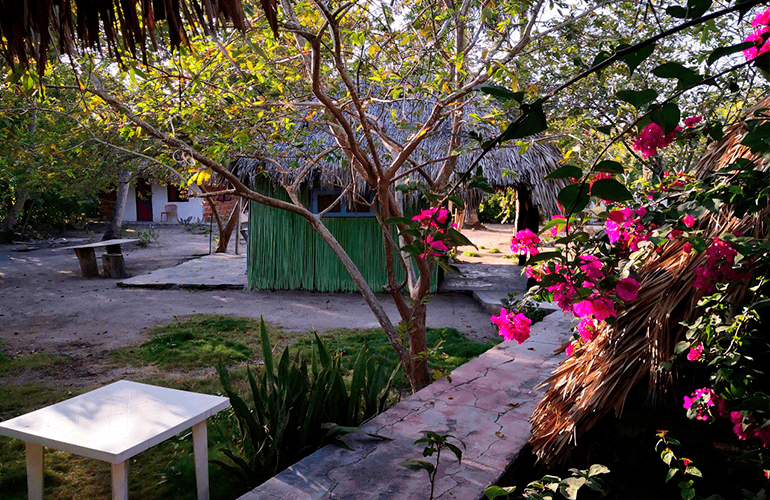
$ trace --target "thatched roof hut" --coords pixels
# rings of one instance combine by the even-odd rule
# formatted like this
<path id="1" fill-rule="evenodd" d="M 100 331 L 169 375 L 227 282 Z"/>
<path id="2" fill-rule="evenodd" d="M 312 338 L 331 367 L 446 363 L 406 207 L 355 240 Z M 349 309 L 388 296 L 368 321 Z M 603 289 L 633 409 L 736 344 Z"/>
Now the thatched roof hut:
<path id="1" fill-rule="evenodd" d="M 363 181 L 353 173 L 347 158 L 330 133 L 322 128 L 299 127 L 302 135 L 293 141 L 262 148 L 260 157 L 240 157 L 230 164 L 230 170 L 258 191 L 277 197 L 286 197 L 280 183 L 299 180 L 301 187 L 299 195 L 305 205 L 316 213 L 329 206 L 346 187 L 351 192 L 346 201 L 326 215 L 324 220 L 362 272 L 373 290 L 381 290 L 386 281 L 381 228 L 375 217 L 360 201 L 359 194 L 371 200 Z M 292 289 L 298 288 L 322 291 L 356 291 L 355 286 L 339 262 L 315 233 L 294 214 L 252 203 L 250 207 L 249 288 Z M 542 178 L 557 167 L 561 157 L 559 150 L 545 141 L 535 142 L 519 155 L 520 148 L 508 146 L 490 152 L 478 165 L 493 187 L 510 187 L 526 189 L 545 214 L 557 213 L 556 197 L 560 184 Z M 404 101 L 387 110 L 383 104 L 370 104 L 367 110 L 372 116 L 388 118 L 376 121 L 379 134 L 378 152 L 386 163 L 397 149 L 396 144 L 404 144 L 425 112 L 425 102 Z M 442 160 L 448 153 L 451 137 L 448 124 L 423 140 L 404 170 L 424 163 L 423 174 L 411 172 L 408 177 L 426 183 L 437 176 Z M 467 134 L 456 151 L 469 150 L 457 155 L 453 179 L 469 168 L 476 156 L 472 149 L 474 142 Z M 478 204 L 483 192 L 474 189 L 458 191 L 467 203 Z M 404 199 L 405 208 L 408 212 L 420 201 L 414 193 Z M 301 252 L 286 252 L 298 248 Z"/>
<path id="2" fill-rule="evenodd" d="M 707 258 L 704 252 L 683 253 L 684 242 L 671 241 L 660 254 L 653 254 L 639 270 L 641 286 L 638 298 L 620 313 L 614 325 L 603 324 L 598 337 L 577 355 L 567 358 L 543 384 L 549 388 L 533 414 L 531 443 L 537 456 L 551 465 L 565 461 L 577 440 L 613 410 L 620 416 L 630 391 L 640 383 L 648 383 L 651 396 L 669 387 L 672 381 L 669 373 L 657 370 L 661 363 L 670 360 L 677 342 L 683 340 L 686 329 L 681 322 L 692 323 L 700 313 L 697 305 L 702 293 L 692 287 L 696 267 L 705 265 Z M 729 165 L 737 158 L 755 159 L 747 148 L 739 145 L 749 129 L 744 122 L 728 128 L 723 140 L 715 144 L 695 168 L 695 174 L 701 179 Z M 768 239 L 768 230 L 765 224 L 766 211 L 754 216 L 735 217 L 730 207 L 726 207 L 717 215 L 711 214 L 701 219 L 695 228 L 703 231 L 703 236 L 708 240 L 723 233 L 740 231 L 759 239 Z M 746 290 L 739 286 L 732 290 L 726 302 L 739 304 Z M 754 109 L 770 107 L 769 98 Z"/>
<path id="3" fill-rule="evenodd" d="M 284 144 L 269 146 L 262 156 L 270 156 L 283 167 L 253 157 L 243 156 L 231 163 L 230 170 L 242 179 L 252 183 L 260 176 L 271 179 L 277 185 L 283 175 L 291 183 L 309 159 L 317 160 L 312 167 L 303 173 L 307 182 L 329 188 L 349 186 L 352 175 L 347 160 L 340 152 L 340 147 L 327 129 L 316 127 L 306 129 L 302 137 L 292 146 Z M 544 137 L 535 137 L 527 148 L 506 144 L 489 152 L 478 165 L 491 186 L 496 189 L 512 188 L 530 190 L 533 202 L 546 218 L 559 213 L 555 195 L 565 186 L 564 181 L 547 181 L 543 178 L 558 167 L 563 158 L 561 152 Z M 379 103 L 371 104 L 367 110 L 372 117 L 389 117 L 385 119 L 377 119 L 377 129 L 392 143 L 403 144 L 414 131 L 414 124 L 426 119 L 429 111 L 424 102 L 407 100 L 388 108 Z M 406 165 L 405 169 L 417 164 L 428 163 L 422 170 L 429 178 L 435 178 L 442 162 L 437 160 L 446 157 L 452 134 L 446 122 L 443 127 L 424 139 L 412 156 L 413 162 Z M 477 142 L 466 131 L 461 138 L 452 181 L 456 181 L 462 173 L 466 172 L 477 156 Z M 486 195 L 479 189 L 460 189 L 460 196 L 467 205 L 478 205 Z M 498 132 L 485 125 L 468 123 L 465 129 L 473 129 L 477 136 L 493 136 Z M 393 154 L 393 149 L 386 147 L 386 140 L 378 142 L 379 153 L 387 161 Z M 470 116 L 482 114 L 479 107 L 467 104 L 463 115 L 468 122 Z M 421 174 L 411 173 L 409 178 L 421 180 Z M 357 187 L 359 191 L 364 189 L 363 183 L 359 178 Z"/>

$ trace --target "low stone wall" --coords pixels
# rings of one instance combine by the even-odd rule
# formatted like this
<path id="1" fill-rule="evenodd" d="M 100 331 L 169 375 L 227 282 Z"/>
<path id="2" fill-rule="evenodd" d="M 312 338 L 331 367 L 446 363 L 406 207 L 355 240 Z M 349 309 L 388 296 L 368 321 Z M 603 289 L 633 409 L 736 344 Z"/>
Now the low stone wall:
<path id="1" fill-rule="evenodd" d="M 348 436 L 344 439 L 354 447 L 352 451 L 328 445 L 243 496 L 238 500 L 303 500 L 318 499 L 361 500 L 416 500 L 429 498 L 430 486 L 425 471 L 412 472 L 397 464 L 408 458 L 421 456 L 423 447 L 412 445 L 423 430 L 452 434 L 465 444 L 462 463 L 458 463 L 449 450 L 442 458 L 436 484 L 435 499 L 482 499 L 484 489 L 498 480 L 526 443 L 530 434 L 529 418 L 541 395 L 531 389 L 552 372 L 565 355 L 553 352 L 569 338 L 570 319 L 557 312 L 532 327 L 532 338 L 519 347 L 514 341 L 501 344 L 455 370 L 450 375 L 400 402 L 361 426 L 364 431 L 389 437 L 388 442 L 357 435 Z"/>

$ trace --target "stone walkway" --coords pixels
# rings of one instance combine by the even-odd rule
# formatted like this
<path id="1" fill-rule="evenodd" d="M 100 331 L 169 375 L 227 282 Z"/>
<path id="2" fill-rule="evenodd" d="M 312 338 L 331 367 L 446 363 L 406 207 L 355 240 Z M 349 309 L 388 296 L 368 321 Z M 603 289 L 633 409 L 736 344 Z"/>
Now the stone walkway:
<path id="1" fill-rule="evenodd" d="M 363 430 L 390 438 L 389 442 L 356 435 L 344 438 L 355 449 L 351 451 L 331 445 L 324 447 L 240 498 L 239 500 L 299 500 L 322 499 L 355 500 L 412 500 L 429 498 L 430 485 L 424 471 L 412 472 L 397 464 L 409 458 L 421 458 L 422 447 L 413 445 L 414 440 L 421 437 L 420 431 L 426 430 L 454 435 L 465 445 L 462 463 L 458 463 L 450 452 L 443 454 L 436 485 L 435 499 L 481 499 L 486 487 L 497 482 L 526 443 L 530 434 L 529 418 L 542 394 L 532 389 L 555 368 L 565 355 L 553 352 L 569 338 L 570 320 L 559 313 L 553 313 L 532 328 L 533 337 L 520 347 L 514 341 L 501 344 L 455 370 L 451 374 L 408 398 L 361 426 Z"/>

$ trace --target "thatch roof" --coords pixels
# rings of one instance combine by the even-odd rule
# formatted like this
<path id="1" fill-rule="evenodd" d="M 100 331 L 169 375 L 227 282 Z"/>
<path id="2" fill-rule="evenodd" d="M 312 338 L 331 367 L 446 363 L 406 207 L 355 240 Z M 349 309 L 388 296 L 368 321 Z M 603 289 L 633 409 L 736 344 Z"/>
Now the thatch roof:
<path id="1" fill-rule="evenodd" d="M 240 157 L 230 164 L 230 170 L 243 180 L 253 182 L 257 175 L 267 175 L 277 184 L 283 176 L 290 182 L 303 172 L 303 181 L 318 182 L 322 187 L 347 186 L 351 179 L 351 170 L 347 159 L 329 131 L 319 127 L 307 129 L 304 137 L 298 146 L 274 145 L 262 156 L 268 156 L 279 163 L 282 167 L 251 157 Z M 557 168 L 562 159 L 560 150 L 548 142 L 547 138 L 538 137 L 524 151 L 519 147 L 507 144 L 489 152 L 478 165 L 492 187 L 499 189 L 527 187 L 531 190 L 534 203 L 540 207 L 541 212 L 548 216 L 560 213 L 556 203 L 556 195 L 564 185 L 564 181 L 543 180 L 546 175 Z M 369 110 L 373 116 L 390 116 L 389 120 L 378 120 L 378 127 L 391 139 L 403 144 L 414 131 L 413 124 L 421 121 L 428 114 L 423 102 L 411 105 L 398 102 L 393 105 L 396 111 L 385 109 L 383 104 L 372 105 Z M 416 164 L 442 159 L 447 155 L 451 137 L 449 126 L 446 122 L 443 127 L 424 139 L 412 156 L 414 163 L 405 165 L 404 171 Z M 455 180 L 468 169 L 479 154 L 474 147 L 478 144 L 466 133 L 461 138 L 453 179 Z M 480 202 L 483 194 L 479 189 L 462 190 L 461 195 L 467 203 L 474 204 Z M 430 178 L 435 178 L 442 162 L 426 164 L 423 170 Z M 387 161 L 394 153 L 380 142 L 378 146 L 380 155 Z M 472 125 L 481 136 L 493 136 L 497 131 L 483 129 L 482 125 Z M 319 160 L 307 170 L 302 169 L 312 157 Z M 478 112 L 476 108 L 470 109 L 470 105 L 466 105 L 465 117 Z M 419 173 L 411 173 L 409 177 L 421 181 Z M 364 186 L 360 184 L 356 187 L 360 190 Z"/>
<path id="2" fill-rule="evenodd" d="M 638 298 L 619 314 L 615 325 L 603 325 L 598 337 L 578 354 L 566 359 L 544 383 L 548 388 L 532 417 L 532 445 L 539 458 L 552 464 L 565 461 L 577 439 L 613 410 L 620 416 L 628 395 L 633 387 L 647 381 L 651 395 L 671 384 L 669 376 L 657 370 L 661 363 L 670 359 L 676 343 L 684 339 L 685 329 L 680 323 L 694 321 L 700 313 L 697 305 L 702 293 L 692 287 L 696 267 L 703 266 L 707 259 L 705 252 L 685 254 L 682 250 L 684 241 L 671 241 L 658 256 L 654 253 L 639 271 L 641 286 Z M 696 175 L 702 179 L 732 163 L 737 157 L 756 159 L 740 143 L 748 130 L 744 122 L 728 128 L 723 140 L 715 144 L 695 168 Z M 708 240 L 723 233 L 739 231 L 763 240 L 768 238 L 768 229 L 764 223 L 767 213 L 736 218 L 727 206 L 718 216 L 711 214 L 700 220 L 696 229 L 703 231 L 703 236 Z M 739 304 L 746 291 L 745 286 L 733 288 L 726 302 Z M 770 106 L 770 98 L 756 108 Z"/>
<path id="3" fill-rule="evenodd" d="M 71 54 L 75 52 L 77 44 L 102 50 L 102 43 L 119 58 L 121 50 L 127 51 L 134 56 L 145 51 L 148 38 L 153 46 L 157 45 L 156 31 L 160 21 L 166 21 L 164 32 L 168 34 L 167 44 L 173 47 L 188 43 L 187 30 L 214 31 L 219 22 L 230 21 L 238 30 L 246 30 L 246 21 L 241 0 L 28 0 L 0 0 L 0 49 L 9 65 L 20 63 L 26 65 L 29 58 L 36 59 L 41 74 L 45 69 L 49 47 L 54 42 L 61 53 Z M 275 9 L 275 0 L 261 0 L 271 26 L 276 32 Z"/>

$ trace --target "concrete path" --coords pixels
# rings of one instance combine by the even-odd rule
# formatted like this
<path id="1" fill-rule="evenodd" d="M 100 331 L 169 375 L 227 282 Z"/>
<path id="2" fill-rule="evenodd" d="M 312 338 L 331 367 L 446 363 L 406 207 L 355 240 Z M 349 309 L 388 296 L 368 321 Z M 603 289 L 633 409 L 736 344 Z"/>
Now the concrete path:
<path id="1" fill-rule="evenodd" d="M 390 438 L 389 442 L 356 435 L 344 438 L 355 449 L 351 451 L 331 445 L 324 447 L 240 498 L 239 500 L 299 500 L 322 499 L 355 500 L 415 500 L 428 498 L 430 487 L 425 471 L 412 472 L 398 464 L 409 458 L 422 458 L 423 445 L 413 446 L 414 440 L 422 437 L 420 431 L 426 430 L 453 435 L 465 445 L 462 463 L 458 463 L 449 451 L 442 455 L 435 491 L 435 499 L 481 499 L 486 487 L 496 483 L 526 443 L 530 435 L 529 418 L 542 394 L 532 389 L 555 368 L 564 356 L 553 352 L 569 338 L 570 320 L 559 313 L 553 313 L 532 328 L 533 337 L 520 347 L 513 341 L 501 344 L 455 370 L 451 374 L 408 398 L 361 426 L 363 430 Z"/>
<path id="2" fill-rule="evenodd" d="M 148 274 L 135 276 L 118 282 L 118 286 L 127 287 L 160 288 L 186 288 L 223 289 L 230 288 L 241 289 L 245 288 L 247 282 L 246 269 L 246 255 L 216 253 L 187 261 L 174 267 L 159 269 Z"/>

